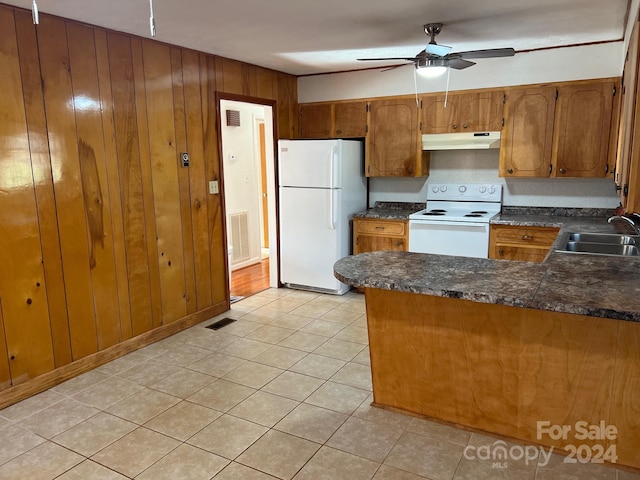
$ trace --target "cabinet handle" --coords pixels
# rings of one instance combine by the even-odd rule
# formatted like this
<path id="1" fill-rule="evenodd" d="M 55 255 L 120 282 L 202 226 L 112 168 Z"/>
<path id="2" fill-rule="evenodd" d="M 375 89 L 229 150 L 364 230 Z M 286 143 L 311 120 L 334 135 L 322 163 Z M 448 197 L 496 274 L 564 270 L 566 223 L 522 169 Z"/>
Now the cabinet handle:
<path id="1" fill-rule="evenodd" d="M 324 130 L 323 133 L 327 135 L 330 133 L 328 130 Z"/>
<path id="2" fill-rule="evenodd" d="M 340 135 L 342 132 L 342 130 L 336 130 L 336 134 Z"/>
<path id="3" fill-rule="evenodd" d="M 508 171 L 509 174 L 513 174 L 513 169 L 509 168 Z"/>
<path id="4" fill-rule="evenodd" d="M 458 128 L 457 124 L 453 124 L 452 127 L 453 129 L 457 129 Z"/>
<path id="5" fill-rule="evenodd" d="M 386 228 L 383 226 L 376 226 L 375 228 L 378 230 L 383 230 Z"/>
<path id="6" fill-rule="evenodd" d="M 502 256 L 503 254 L 504 256 L 504 251 L 503 249 L 499 249 L 498 251 L 498 255 Z"/>
<path id="7" fill-rule="evenodd" d="M 463 123 L 463 128 L 465 128 L 465 130 L 468 126 L 469 125 L 465 123 L 464 125 Z"/>
<path id="8" fill-rule="evenodd" d="M 564 168 L 560 168 L 559 171 L 559 173 L 563 174 L 565 173 L 565 169 Z"/>
<path id="9" fill-rule="evenodd" d="M 396 242 L 396 246 L 402 246 L 403 244 L 404 243 L 400 240 Z"/>
<path id="10" fill-rule="evenodd" d="M 533 240 L 534 238 L 533 236 L 527 235 L 522 235 L 521 238 L 523 240 Z"/>

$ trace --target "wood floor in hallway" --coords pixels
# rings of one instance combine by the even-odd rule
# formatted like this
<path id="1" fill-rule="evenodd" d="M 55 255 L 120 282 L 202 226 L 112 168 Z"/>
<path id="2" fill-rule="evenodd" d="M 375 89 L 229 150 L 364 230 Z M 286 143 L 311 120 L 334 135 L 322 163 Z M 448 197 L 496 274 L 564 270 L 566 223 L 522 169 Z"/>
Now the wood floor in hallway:
<path id="1" fill-rule="evenodd" d="M 232 280 L 231 291 L 232 296 L 237 296 L 247 297 L 269 288 L 269 257 L 259 263 L 237 270 L 233 271 L 231 275 Z"/>

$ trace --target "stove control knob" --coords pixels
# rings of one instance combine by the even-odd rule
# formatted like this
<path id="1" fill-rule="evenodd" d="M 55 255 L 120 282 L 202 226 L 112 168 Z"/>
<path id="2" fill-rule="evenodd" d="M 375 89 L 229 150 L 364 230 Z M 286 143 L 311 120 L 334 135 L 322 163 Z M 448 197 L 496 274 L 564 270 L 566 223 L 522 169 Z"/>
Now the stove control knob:
<path id="1" fill-rule="evenodd" d="M 440 190 L 438 186 L 433 186 L 432 189 L 433 192 L 436 193 Z"/>
<path id="2" fill-rule="evenodd" d="M 447 191 L 447 187 L 445 186 L 441 186 L 440 189 L 440 191 L 444 193 L 445 192 Z"/>
<path id="3" fill-rule="evenodd" d="M 494 194 L 496 190 L 494 186 L 490 186 L 492 187 L 489 187 L 488 192 L 490 194 Z"/>
<path id="4" fill-rule="evenodd" d="M 480 186 L 479 188 L 479 192 L 483 194 L 487 191 L 487 188 L 484 186 Z"/>
<path id="5" fill-rule="evenodd" d="M 463 185 L 459 187 L 459 192 L 462 193 L 466 192 L 467 188 L 467 187 Z"/>

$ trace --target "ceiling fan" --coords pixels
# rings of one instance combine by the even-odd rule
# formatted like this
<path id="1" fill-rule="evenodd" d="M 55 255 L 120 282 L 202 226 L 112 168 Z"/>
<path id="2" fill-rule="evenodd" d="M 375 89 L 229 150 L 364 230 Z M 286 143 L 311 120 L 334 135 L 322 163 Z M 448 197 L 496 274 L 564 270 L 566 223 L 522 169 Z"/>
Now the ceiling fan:
<path id="1" fill-rule="evenodd" d="M 442 31 L 443 23 L 430 23 L 423 26 L 425 33 L 431 37 L 429 44 L 414 57 L 396 57 L 356 59 L 359 61 L 369 61 L 402 60 L 413 63 L 418 73 L 427 77 L 434 77 L 443 74 L 449 67 L 460 71 L 476 64 L 469 59 L 477 59 L 514 56 L 515 52 L 514 48 L 507 48 L 476 50 L 463 52 L 451 53 L 452 47 L 436 44 L 435 37 Z M 402 64 L 391 67 L 385 70 L 397 68 L 408 64 Z"/>

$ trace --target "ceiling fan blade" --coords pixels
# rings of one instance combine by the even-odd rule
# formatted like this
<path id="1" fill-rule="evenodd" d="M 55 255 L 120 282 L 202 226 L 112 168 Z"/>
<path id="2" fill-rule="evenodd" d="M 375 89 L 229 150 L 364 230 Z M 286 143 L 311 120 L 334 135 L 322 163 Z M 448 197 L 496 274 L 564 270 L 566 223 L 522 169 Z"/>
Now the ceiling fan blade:
<path id="1" fill-rule="evenodd" d="M 433 43 L 429 43 L 425 48 L 426 53 L 430 55 L 435 55 L 439 57 L 443 57 L 448 54 L 449 54 L 452 49 L 452 47 L 444 45 L 440 45 Z"/>
<path id="2" fill-rule="evenodd" d="M 515 55 L 515 50 L 512 48 L 501 48 L 497 49 L 478 50 L 463 52 L 457 52 L 451 54 L 447 57 L 454 58 L 475 59 L 488 58 L 507 57 Z"/>
<path id="3" fill-rule="evenodd" d="M 395 60 L 416 61 L 416 58 L 412 57 L 411 58 L 401 57 L 386 57 L 384 58 L 366 58 L 362 59 L 362 58 L 357 59 L 357 61 L 380 61 Z"/>
<path id="4" fill-rule="evenodd" d="M 401 67 L 409 65 L 412 65 L 409 63 L 405 63 L 407 64 L 401 64 L 389 67 L 381 70 L 381 72 L 385 72 L 388 71 Z"/>
<path id="5" fill-rule="evenodd" d="M 448 66 L 452 68 L 457 70 L 461 70 L 467 68 L 476 64 L 477 63 L 458 58 L 453 58 L 448 61 Z"/>

